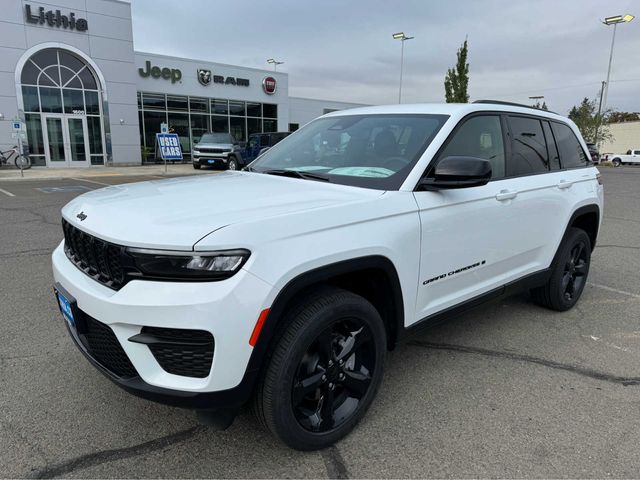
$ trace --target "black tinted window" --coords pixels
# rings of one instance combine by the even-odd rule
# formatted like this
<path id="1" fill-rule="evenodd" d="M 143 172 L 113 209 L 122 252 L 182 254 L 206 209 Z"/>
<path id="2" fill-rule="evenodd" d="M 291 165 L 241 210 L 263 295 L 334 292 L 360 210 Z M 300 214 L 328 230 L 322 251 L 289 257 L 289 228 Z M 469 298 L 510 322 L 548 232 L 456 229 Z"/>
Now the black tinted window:
<path id="1" fill-rule="evenodd" d="M 534 174 L 548 171 L 548 161 L 546 144 L 540 120 L 524 117 L 509 117 L 509 121 L 512 138 L 512 152 L 511 157 L 507 162 L 507 176 L 518 176 Z"/>
<path id="2" fill-rule="evenodd" d="M 483 115 L 472 117 L 464 122 L 451 139 L 439 157 L 442 158 L 449 156 L 468 156 L 486 159 L 490 161 L 492 165 L 492 179 L 503 178 L 505 175 L 505 152 L 500 117 L 496 115 Z"/>
<path id="3" fill-rule="evenodd" d="M 548 150 L 550 170 L 560 170 L 560 165 L 559 156 L 554 137 L 550 127 L 549 122 L 543 121 L 543 128 Z"/>
<path id="4" fill-rule="evenodd" d="M 588 165 L 588 158 L 571 128 L 566 125 L 553 122 L 552 125 L 553 132 L 558 146 L 561 162 L 563 168 L 571 168 L 582 167 Z"/>

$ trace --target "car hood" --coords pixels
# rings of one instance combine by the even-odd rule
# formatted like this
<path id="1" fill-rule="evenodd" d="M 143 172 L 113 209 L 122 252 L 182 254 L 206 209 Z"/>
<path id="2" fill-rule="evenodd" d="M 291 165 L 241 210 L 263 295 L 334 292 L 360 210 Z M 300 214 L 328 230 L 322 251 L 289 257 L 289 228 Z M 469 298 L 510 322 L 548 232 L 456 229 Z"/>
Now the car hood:
<path id="1" fill-rule="evenodd" d="M 207 235 L 228 225 L 278 216 L 379 197 L 382 191 L 331 184 L 315 181 L 244 172 L 225 172 L 220 174 L 193 176 L 113 186 L 89 192 L 78 197 L 64 207 L 62 213 L 64 219 L 88 233 L 116 244 L 146 248 L 191 250 L 198 241 Z"/>
<path id="2" fill-rule="evenodd" d="M 225 143 L 199 143 L 195 145 L 194 146 L 195 149 L 206 148 L 210 148 L 225 149 L 230 150 L 232 149 L 234 145 L 233 144 Z"/>

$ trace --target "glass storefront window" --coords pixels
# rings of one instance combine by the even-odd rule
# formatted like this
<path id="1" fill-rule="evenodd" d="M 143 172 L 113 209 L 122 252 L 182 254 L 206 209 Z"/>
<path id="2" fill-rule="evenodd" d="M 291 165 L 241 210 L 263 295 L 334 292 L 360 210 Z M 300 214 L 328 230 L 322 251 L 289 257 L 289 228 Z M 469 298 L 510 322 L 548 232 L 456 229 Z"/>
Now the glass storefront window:
<path id="1" fill-rule="evenodd" d="M 178 134 L 183 153 L 190 153 L 190 134 L 189 115 L 186 113 L 178 113 L 168 112 L 168 124 L 169 130 L 173 129 L 174 133 Z M 155 133 L 159 133 L 159 130 Z"/>
<path id="2" fill-rule="evenodd" d="M 276 119 L 277 117 L 277 104 L 263 104 L 263 117 Z"/>
<path id="3" fill-rule="evenodd" d="M 261 119 L 257 118 L 247 118 L 247 136 L 248 136 L 254 133 L 261 133 L 262 131 Z"/>
<path id="4" fill-rule="evenodd" d="M 27 86 L 23 86 L 22 89 L 24 108 L 24 112 L 40 112 L 40 107 L 37 87 Z"/>
<path id="5" fill-rule="evenodd" d="M 263 132 L 276 132 L 277 130 L 277 120 L 265 119 L 263 121 Z"/>
<path id="6" fill-rule="evenodd" d="M 188 98 L 185 96 L 179 96 L 167 95 L 167 106 L 168 110 L 187 111 L 188 109 Z"/>
<path id="7" fill-rule="evenodd" d="M 85 91 L 86 111 L 87 114 L 100 114 L 99 97 L 98 92 L 94 91 Z"/>
<path id="8" fill-rule="evenodd" d="M 238 141 L 246 141 L 246 132 L 245 117 L 230 117 L 230 132 L 234 137 Z"/>
<path id="9" fill-rule="evenodd" d="M 190 110 L 193 112 L 198 112 L 209 113 L 209 102 L 207 98 L 202 98 L 190 97 Z"/>
<path id="10" fill-rule="evenodd" d="M 144 127 L 145 135 L 145 143 L 147 147 L 154 148 L 155 144 L 155 137 L 156 133 L 160 133 L 160 127 L 161 123 L 166 122 L 166 112 L 144 111 L 143 116 Z"/>
<path id="11" fill-rule="evenodd" d="M 41 117 L 39 114 L 25 114 L 25 119 L 28 143 L 30 156 L 45 155 L 42 130 Z"/>
<path id="12" fill-rule="evenodd" d="M 228 101 L 225 99 L 211 99 L 211 113 L 218 114 L 228 114 L 229 112 Z"/>
<path id="13" fill-rule="evenodd" d="M 261 117 L 262 115 L 262 111 L 261 104 L 259 103 L 251 103 L 247 102 L 246 107 L 246 115 L 250 117 Z"/>
<path id="14" fill-rule="evenodd" d="M 229 101 L 229 113 L 232 115 L 239 115 L 244 116 L 245 114 L 245 104 L 244 102 L 234 101 Z"/>
<path id="15" fill-rule="evenodd" d="M 63 89 L 63 93 L 64 109 L 65 113 L 74 113 L 74 111 L 85 111 L 84 105 L 83 94 L 82 90 Z"/>
<path id="16" fill-rule="evenodd" d="M 41 103 L 41 108 L 43 112 L 62 113 L 62 108 L 61 89 L 57 88 L 41 87 L 39 88 Z"/>
<path id="17" fill-rule="evenodd" d="M 191 114 L 191 130 L 192 142 L 197 143 L 202 135 L 210 131 L 209 124 L 209 115 Z"/>
<path id="18" fill-rule="evenodd" d="M 91 154 L 103 154 L 102 145 L 102 139 L 101 124 L 100 117 L 96 116 L 87 116 L 87 123 L 89 142 L 89 149 Z"/>
<path id="19" fill-rule="evenodd" d="M 212 131 L 219 133 L 229 133 L 228 117 L 226 116 L 213 115 L 211 118 L 212 126 Z"/>
<path id="20" fill-rule="evenodd" d="M 143 109 L 160 109 L 165 110 L 166 108 L 165 95 L 163 94 L 143 93 Z"/>

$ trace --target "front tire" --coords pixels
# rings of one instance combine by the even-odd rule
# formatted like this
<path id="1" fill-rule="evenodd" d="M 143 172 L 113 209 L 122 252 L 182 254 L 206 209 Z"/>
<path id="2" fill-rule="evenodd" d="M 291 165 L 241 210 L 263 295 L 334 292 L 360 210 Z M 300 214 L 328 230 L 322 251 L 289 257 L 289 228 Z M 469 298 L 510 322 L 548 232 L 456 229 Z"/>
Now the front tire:
<path id="1" fill-rule="evenodd" d="M 197 169 L 201 169 L 201 165 L 199 164 L 195 164 L 194 162 L 193 167 L 193 168 L 199 170 Z"/>
<path id="2" fill-rule="evenodd" d="M 556 260 L 552 266 L 551 276 L 546 285 L 530 290 L 534 301 L 540 305 L 556 311 L 565 311 L 570 309 L 576 304 L 582 293 L 585 286 L 589 270 L 591 254 L 591 240 L 585 231 L 577 228 L 571 228 L 565 240 L 559 250 Z"/>
<path id="3" fill-rule="evenodd" d="M 376 394 L 382 378 L 384 355 L 386 348 L 386 337 L 384 325 L 378 312 L 367 300 L 350 292 L 335 288 L 326 288 L 306 298 L 291 309 L 283 320 L 287 326 L 275 347 L 270 362 L 259 383 L 254 401 L 254 409 L 259 419 L 273 434 L 290 447 L 299 450 L 316 450 L 332 445 L 351 431 L 366 412 Z"/>
<path id="4" fill-rule="evenodd" d="M 237 159 L 234 157 L 230 157 L 228 161 L 227 169 L 233 171 L 235 171 L 239 169 L 239 165 Z"/>

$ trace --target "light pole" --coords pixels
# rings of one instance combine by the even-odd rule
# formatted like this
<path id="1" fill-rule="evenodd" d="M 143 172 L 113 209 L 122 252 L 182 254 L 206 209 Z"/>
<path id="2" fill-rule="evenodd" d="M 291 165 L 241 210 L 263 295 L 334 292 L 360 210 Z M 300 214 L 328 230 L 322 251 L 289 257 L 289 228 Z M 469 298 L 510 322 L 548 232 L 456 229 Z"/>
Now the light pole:
<path id="1" fill-rule="evenodd" d="M 275 59 L 271 58 L 270 58 L 266 60 L 268 64 L 273 64 L 274 70 L 275 71 L 277 71 L 277 65 L 280 65 L 284 63 L 283 61 L 276 61 Z"/>
<path id="2" fill-rule="evenodd" d="M 536 96 L 529 96 L 528 98 L 531 100 L 535 101 L 535 103 L 534 107 L 539 108 L 541 108 L 540 101 L 541 100 L 545 99 L 544 95 L 538 95 Z"/>
<path id="3" fill-rule="evenodd" d="M 403 72 L 403 66 L 404 46 L 404 42 L 408 40 L 415 38 L 408 36 L 403 32 L 399 32 L 392 35 L 393 39 L 401 40 L 401 52 L 400 73 L 399 92 L 398 103 L 401 103 L 402 86 Z"/>
<path id="4" fill-rule="evenodd" d="M 605 18 L 602 23 L 608 26 L 614 25 L 609 59 L 606 82 L 603 98 L 601 103 L 602 107 L 602 110 L 606 110 L 607 99 L 610 81 L 610 77 L 616 32 L 618 24 L 631 22 L 635 17 L 629 14 L 624 15 L 619 15 Z"/>

